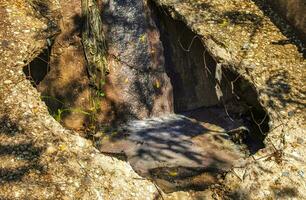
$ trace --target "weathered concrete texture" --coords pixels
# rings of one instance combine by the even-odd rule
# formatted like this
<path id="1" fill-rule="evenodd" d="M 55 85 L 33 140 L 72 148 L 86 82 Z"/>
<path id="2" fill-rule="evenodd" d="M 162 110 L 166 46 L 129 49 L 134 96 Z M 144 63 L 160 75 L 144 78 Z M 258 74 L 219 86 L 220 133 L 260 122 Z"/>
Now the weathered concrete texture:
<path id="1" fill-rule="evenodd" d="M 0 51 L 1 55 L 0 64 L 0 161 L 0 199 L 117 199 L 155 199 L 158 193 L 154 185 L 138 176 L 127 163 L 101 154 L 86 140 L 65 129 L 50 116 L 45 105 L 40 99 L 40 95 L 23 74 L 22 68 L 37 55 L 47 44 L 46 38 L 50 37 L 51 33 L 46 19 L 42 17 L 39 19 L 40 14 L 36 12 L 23 0 L 15 0 L 9 1 L 5 0 L 0 2 Z M 51 5 L 58 7 L 57 1 L 50 1 Z"/>
<path id="2" fill-rule="evenodd" d="M 245 1 L 235 0 L 231 1 L 215 0 L 202 1 L 184 0 L 154 0 L 157 4 L 163 6 L 163 10 L 168 12 L 171 16 L 186 23 L 195 33 L 201 36 L 208 51 L 220 62 L 232 69 L 251 82 L 258 93 L 260 102 L 267 112 L 271 119 L 270 126 L 270 131 L 265 140 L 267 147 L 253 156 L 257 161 L 252 160 L 253 158 L 248 159 L 233 172 L 228 174 L 225 183 L 231 189 L 225 191 L 225 187 L 217 189 L 224 195 L 230 192 L 238 198 L 244 199 L 293 198 L 301 199 L 305 198 L 305 165 L 304 158 L 306 153 L 304 137 L 305 133 L 305 86 L 304 88 L 306 70 L 304 58 L 295 45 L 290 43 L 291 40 L 286 37 L 256 5 L 253 1 Z M 284 44 L 280 41 L 289 41 L 289 43 Z"/>
<path id="3" fill-rule="evenodd" d="M 279 12 L 279 14 L 287 20 L 295 27 L 300 31 L 301 38 L 303 39 L 304 43 L 306 43 L 306 17 L 305 13 L 306 9 L 306 1 L 304 0 L 271 0 L 273 1 L 269 1 L 269 2 L 273 7 L 275 10 Z"/>
<path id="4" fill-rule="evenodd" d="M 240 1 L 223 2 L 217 1 L 201 1 L 197 2 L 188 0 L 179 2 L 172 0 L 158 0 L 158 4 L 163 6 L 173 17 L 186 23 L 193 31 L 201 36 L 204 44 L 209 52 L 222 64 L 238 72 L 253 84 L 259 93 L 259 97 L 262 103 L 273 117 L 278 118 L 278 112 L 283 111 L 284 118 L 288 118 L 288 112 L 301 114 L 305 104 L 303 84 L 305 79 L 305 61 L 295 45 L 290 44 L 284 45 L 275 44 L 281 40 L 286 40 L 286 38 L 263 13 L 253 2 L 249 1 L 240 2 Z M 246 8 L 246 11 L 241 10 Z"/>
<path id="5" fill-rule="evenodd" d="M 108 62 L 110 73 L 107 77 L 105 89 L 107 99 L 114 106 L 111 110 L 115 110 L 118 116 L 127 119 L 139 119 L 151 116 L 157 116 L 161 114 L 173 112 L 172 91 L 170 80 L 165 72 L 165 66 L 163 54 L 163 48 L 159 39 L 160 37 L 158 30 L 152 18 L 146 1 L 132 0 L 127 1 L 111 0 L 103 4 L 102 8 L 109 51 L 109 57 Z"/>

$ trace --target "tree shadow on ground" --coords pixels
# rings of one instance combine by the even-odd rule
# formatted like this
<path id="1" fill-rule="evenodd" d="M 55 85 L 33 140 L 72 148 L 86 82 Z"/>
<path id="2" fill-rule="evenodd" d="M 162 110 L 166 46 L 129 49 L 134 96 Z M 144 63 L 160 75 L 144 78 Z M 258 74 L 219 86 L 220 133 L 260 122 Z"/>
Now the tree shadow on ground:
<path id="1" fill-rule="evenodd" d="M 269 103 L 268 101 L 269 106 L 274 107 L 272 108 L 279 107 L 284 108 L 290 105 L 294 105 L 296 107 L 295 110 L 290 111 L 289 115 L 293 115 L 294 113 L 297 109 L 305 109 L 306 105 L 305 102 L 305 98 L 302 97 L 306 95 L 306 91 L 303 90 L 303 88 L 297 88 L 298 92 L 303 95 L 295 96 L 289 95 L 292 93 L 292 89 L 290 85 L 289 86 L 290 78 L 289 76 L 288 78 L 288 73 L 284 72 L 277 72 L 279 73 L 273 75 L 266 81 L 267 87 L 268 88 L 264 91 L 270 98 Z"/>
<path id="2" fill-rule="evenodd" d="M 43 173 L 44 171 L 43 166 L 39 163 L 39 159 L 44 150 L 44 149 L 40 147 L 36 147 L 32 141 L 27 139 L 22 141 L 23 142 L 18 142 L 22 137 L 25 138 L 26 133 L 19 127 L 18 123 L 10 119 L 8 116 L 5 115 L 0 118 L 0 157 L 2 166 L 0 169 L 0 185 L 10 182 L 22 181 L 23 177 L 32 171 L 37 172 Z"/>
<path id="3" fill-rule="evenodd" d="M 209 129 L 196 121 L 181 115 L 173 115 L 175 114 L 162 117 L 131 121 L 121 128 L 118 133 L 112 135 L 106 140 L 101 140 L 98 148 L 101 152 L 105 152 L 113 154 L 124 154 L 134 170 L 142 176 L 151 178 L 166 192 L 171 192 L 181 190 L 201 190 L 206 188 L 217 181 L 217 176 L 229 170 L 235 160 L 240 157 L 235 146 L 231 141 L 231 137 L 224 132 Z M 205 173 L 209 178 L 199 178 Z"/>
<path id="4" fill-rule="evenodd" d="M 282 33 L 284 35 L 289 39 L 285 40 L 273 41 L 272 44 L 277 45 L 281 45 L 292 44 L 296 46 L 298 48 L 299 52 L 303 54 L 304 60 L 306 57 L 306 50 L 305 45 L 299 38 L 297 34 L 297 30 L 294 28 L 287 22 L 278 14 L 271 8 L 271 3 L 270 3 L 266 0 L 252 0 L 258 7 L 258 8 L 262 10 L 267 17 L 272 21 L 275 26 L 277 26 Z"/>
<path id="5" fill-rule="evenodd" d="M 271 188 L 274 194 L 274 196 L 276 199 L 285 198 L 297 198 L 299 195 L 298 189 L 294 187 L 288 187 L 290 186 L 285 187 L 271 186 Z"/>

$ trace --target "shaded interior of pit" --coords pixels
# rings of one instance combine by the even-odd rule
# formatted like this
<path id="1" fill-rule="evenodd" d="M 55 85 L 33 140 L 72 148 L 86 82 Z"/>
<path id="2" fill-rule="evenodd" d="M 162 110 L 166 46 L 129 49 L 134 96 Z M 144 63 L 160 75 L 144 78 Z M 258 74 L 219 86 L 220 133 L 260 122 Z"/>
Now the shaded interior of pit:
<path id="1" fill-rule="evenodd" d="M 172 19 L 166 10 L 151 4 L 151 8 L 155 16 L 155 21 L 159 30 L 164 50 L 165 63 L 167 75 L 170 77 L 173 90 L 175 114 L 141 120 L 130 121 L 117 132 L 113 132 L 98 142 L 97 148 L 108 154 L 124 157 L 138 174 L 144 177 L 150 177 L 165 192 L 172 192 L 180 190 L 201 190 L 219 182 L 220 177 L 230 170 L 234 162 L 240 158 L 245 158 L 255 153 L 264 146 L 264 139 L 269 130 L 269 117 L 258 101 L 258 96 L 256 90 L 252 84 L 237 73 L 231 70 L 231 66 L 222 66 L 222 81 L 217 83 L 216 75 L 217 61 L 209 54 L 200 37 L 190 30 L 183 22 Z M 222 92 L 222 97 L 218 99 L 215 88 L 217 84 Z"/>
<path id="2" fill-rule="evenodd" d="M 131 121 L 123 126 L 121 130 L 113 132 L 97 142 L 97 147 L 100 151 L 111 155 L 115 155 L 128 160 L 135 171 L 143 177 L 150 177 L 165 192 L 172 192 L 180 190 L 201 190 L 216 184 L 223 175 L 230 170 L 234 162 L 240 158 L 245 158 L 255 153 L 260 149 L 265 147 L 264 139 L 269 130 L 269 117 L 259 102 L 256 90 L 252 84 L 237 73 L 231 70 L 231 66 L 222 66 L 222 81 L 217 83 L 216 75 L 217 61 L 209 54 L 200 37 L 188 28 L 183 22 L 172 19 L 166 10 L 151 4 L 151 8 L 154 14 L 155 20 L 159 30 L 164 50 L 166 73 L 170 77 L 173 90 L 175 114 L 140 120 Z M 217 84 L 222 92 L 222 97 L 218 99 L 215 88 Z"/>
<path id="3" fill-rule="evenodd" d="M 218 84 L 215 77 L 217 61 L 211 56 L 205 47 L 200 37 L 187 27 L 182 21 L 174 20 L 164 8 L 158 7 L 152 2 L 151 7 L 155 14 L 155 19 L 161 34 L 161 40 L 163 44 L 166 64 L 166 71 L 171 80 L 173 88 L 175 113 L 182 114 L 188 117 L 193 118 L 201 122 L 208 122 L 222 127 L 222 119 L 217 119 L 213 116 L 218 116 L 223 112 L 222 116 L 226 116 L 231 121 L 242 120 L 244 125 L 248 127 L 250 131 L 244 141 L 248 145 L 250 153 L 252 154 L 264 147 L 263 141 L 269 130 L 268 121 L 269 123 L 269 117 L 259 102 L 256 90 L 252 84 L 237 73 L 231 70 L 229 66 L 222 66 L 222 81 L 220 85 L 223 95 L 222 99 L 218 100 L 215 87 Z"/>
<path id="4" fill-rule="evenodd" d="M 30 80 L 33 86 L 35 87 L 43 80 L 50 70 L 50 55 L 51 47 L 46 47 L 36 58 L 23 68 L 23 71 L 26 76 L 28 80 Z"/>
<path id="5" fill-rule="evenodd" d="M 223 96 L 219 100 L 216 91 L 217 81 L 215 77 L 217 62 L 209 53 L 198 35 L 189 29 L 183 22 L 172 19 L 166 10 L 151 4 L 151 8 L 154 14 L 155 20 L 161 35 L 164 52 L 166 71 L 171 80 L 173 90 L 175 115 L 141 121 L 133 121 L 125 125 L 117 131 L 113 132 L 101 138 L 94 138 L 94 142 L 99 150 L 110 155 L 120 155 L 129 161 L 134 169 L 141 175 L 152 179 L 166 192 L 171 192 L 179 190 L 202 190 L 217 182 L 217 177 L 227 172 L 231 166 L 233 158 L 246 157 L 256 153 L 259 149 L 264 148 L 264 139 L 269 130 L 269 117 L 258 101 L 256 90 L 251 83 L 232 70 L 230 66 L 222 66 L 222 80 L 219 85 Z M 50 49 L 46 49 L 23 70 L 26 75 L 35 87 L 41 82 L 50 70 Z M 237 150 L 231 158 L 224 157 L 225 152 L 219 153 L 219 143 L 230 141 L 228 152 Z M 174 163 L 182 163 L 187 165 L 178 165 Z M 214 147 L 216 140 L 218 148 Z"/>

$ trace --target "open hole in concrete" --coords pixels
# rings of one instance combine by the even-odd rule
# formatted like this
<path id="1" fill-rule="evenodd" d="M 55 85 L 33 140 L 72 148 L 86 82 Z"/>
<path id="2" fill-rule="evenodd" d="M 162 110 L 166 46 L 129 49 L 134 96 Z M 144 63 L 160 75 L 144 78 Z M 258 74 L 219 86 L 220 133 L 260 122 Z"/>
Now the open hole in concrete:
<path id="1" fill-rule="evenodd" d="M 166 192 L 171 192 L 179 190 L 200 190 L 208 187 L 216 182 L 217 176 L 228 170 L 228 166 L 232 166 L 231 158 L 224 158 L 224 154 L 231 151 L 235 148 L 239 148 L 243 158 L 256 153 L 259 149 L 264 148 L 264 139 L 269 129 L 269 117 L 258 101 L 256 91 L 250 82 L 226 66 L 219 67 L 221 74 L 219 87 L 223 97 L 219 98 L 216 92 L 216 70 L 219 64 L 208 52 L 200 38 L 182 22 L 172 19 L 165 10 L 151 5 L 159 29 L 164 50 L 165 63 L 167 75 L 170 77 L 174 95 L 174 112 L 180 115 L 148 120 L 149 126 L 142 126 L 147 122 L 139 123 L 139 129 L 130 131 L 131 137 L 126 139 L 125 134 L 117 143 L 108 145 L 109 140 L 98 149 L 107 153 L 122 152 L 122 149 L 132 153 L 127 156 L 135 171 L 144 176 L 150 176 Z M 44 52 L 30 63 L 23 71 L 37 86 L 43 79 L 49 71 L 49 55 Z M 230 146 L 230 150 L 220 153 L 223 146 L 215 149 L 214 143 L 208 140 L 216 140 L 226 141 L 229 137 L 233 141 Z M 184 163 L 190 163 L 190 167 L 183 167 L 178 165 L 150 168 L 154 164 L 161 162 L 173 164 L 177 161 Z M 56 109 L 64 109 L 62 102 L 52 101 L 57 104 Z M 62 97 L 73 96 L 70 87 Z M 194 149 L 193 142 L 197 142 L 198 147 Z M 77 88 L 73 84 L 71 88 Z M 196 118 L 196 122 L 190 120 Z M 118 149 L 114 149 L 117 144 Z M 169 154 L 174 157 L 169 158 Z M 189 118 L 181 117 L 183 115 Z"/>
<path id="2" fill-rule="evenodd" d="M 30 81 L 33 86 L 39 90 L 39 85 L 44 79 L 50 71 L 50 57 L 51 47 L 46 47 L 42 52 L 27 65 L 23 68 L 23 71 L 26 76 L 26 78 Z M 49 113 L 58 121 L 60 116 L 59 115 L 57 111 L 60 110 L 64 109 L 64 103 L 55 97 L 51 96 L 46 96 L 42 95 L 41 98 L 46 104 L 48 108 Z"/>
<path id="3" fill-rule="evenodd" d="M 89 108 L 91 104 L 87 101 L 89 94 L 89 88 L 87 80 L 86 68 L 84 64 L 84 59 L 82 46 L 78 43 L 69 43 L 69 39 L 74 38 L 74 33 L 67 32 L 62 31 L 61 34 L 52 39 L 52 44 L 47 48 L 23 69 L 26 76 L 41 94 L 41 99 L 44 101 L 48 108 L 49 113 L 59 122 L 68 129 L 76 130 L 83 134 L 84 132 L 79 131 L 82 128 L 87 126 L 89 122 L 89 118 L 92 116 Z M 62 45 L 61 41 L 68 45 Z M 75 40 L 79 41 L 77 37 Z"/>
<path id="4" fill-rule="evenodd" d="M 30 80 L 33 86 L 35 87 L 39 86 L 38 85 L 44 78 L 50 70 L 50 48 L 46 48 L 34 59 L 26 66 L 23 68 L 23 72 L 24 72 L 28 80 Z"/>

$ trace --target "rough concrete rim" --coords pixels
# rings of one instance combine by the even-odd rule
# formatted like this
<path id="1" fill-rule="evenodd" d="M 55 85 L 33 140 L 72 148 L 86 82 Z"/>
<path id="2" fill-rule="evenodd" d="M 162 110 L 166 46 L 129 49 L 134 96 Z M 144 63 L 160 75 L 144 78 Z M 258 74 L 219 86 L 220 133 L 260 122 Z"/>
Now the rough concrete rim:
<path id="1" fill-rule="evenodd" d="M 15 56 L 15 60 L 7 60 L 1 59 L 1 66 L 0 89 L 2 96 L 0 97 L 1 105 L 0 110 L 12 116 L 23 116 L 25 113 L 29 119 L 21 123 L 22 128 L 28 129 L 29 124 L 34 123 L 32 134 L 38 138 L 45 138 L 42 134 L 52 134 L 55 138 L 59 138 L 73 150 L 80 154 L 86 149 L 102 159 L 95 165 L 103 166 L 104 162 L 119 163 L 124 168 L 130 168 L 128 164 L 99 154 L 90 144 L 86 144 L 84 140 L 61 127 L 58 123 L 49 116 L 46 107 L 40 100 L 37 92 L 25 78 L 22 72 L 22 67 L 28 63 L 23 60 L 30 61 L 47 45 L 46 36 L 36 39 L 33 34 L 28 36 L 24 40 L 16 42 L 16 47 L 8 51 L 1 48 L 1 52 L 5 56 L 10 57 Z M 247 161 L 238 169 L 234 169 L 233 173 L 228 174 L 227 178 L 223 184 L 227 184 L 232 191 L 242 191 L 241 194 L 252 192 L 247 194 L 250 198 L 261 199 L 269 197 L 276 198 L 272 191 L 276 190 L 281 192 L 281 186 L 289 183 L 296 186 L 297 190 L 297 198 L 306 198 L 305 194 L 305 178 L 301 175 L 305 170 L 305 165 L 303 161 L 294 161 L 290 155 L 301 158 L 305 155 L 304 141 L 298 143 L 297 138 L 305 136 L 303 119 L 303 115 L 289 118 L 286 111 L 279 109 L 280 114 L 283 111 L 287 114 L 282 117 L 284 126 L 278 126 L 275 124 L 273 129 L 269 134 L 266 140 L 267 148 L 263 151 L 258 153 L 254 158 L 259 158 L 271 154 L 271 142 L 278 148 L 283 150 L 283 158 L 288 160 L 280 166 L 275 159 L 260 159 L 255 163 L 251 159 Z M 131 187 L 131 191 L 136 191 L 133 195 L 126 191 L 123 196 L 114 194 L 115 190 L 105 199 L 136 199 L 135 194 L 140 200 L 144 197 L 153 198 L 157 191 L 153 184 L 145 180 L 141 181 L 137 180 L 134 186 Z M 138 176 L 131 169 L 124 174 L 120 174 L 123 181 L 115 187 L 119 191 L 126 186 L 127 182 L 134 181 Z M 176 15 L 179 15 L 183 21 L 192 27 L 194 26 L 192 20 L 188 19 L 188 15 L 179 9 L 180 5 L 169 4 L 159 1 L 160 4 L 166 5 L 175 10 Z M 38 33 L 46 28 L 45 21 L 36 19 L 39 28 L 35 31 Z M 206 42 L 206 46 L 216 47 L 215 42 L 208 39 Z M 270 170 L 275 177 L 269 176 L 263 171 Z M 271 115 L 275 115 L 274 109 L 266 108 Z M 148 189 L 146 190 L 139 190 L 139 183 Z M 14 2 L 15 6 L 25 1 L 18 0 Z M 282 136 L 286 140 L 285 144 L 279 140 Z M 14 7 L 13 12 L 22 10 L 23 9 Z M 301 61 L 299 67 L 305 66 L 305 61 Z M 70 144 L 82 144 L 72 148 Z M 26 105 L 32 105 L 33 101 L 36 105 L 32 108 Z M 11 1 L 5 1 L 0 3 L 5 6 L 6 3 Z M 185 1 L 184 3 L 188 6 L 189 1 Z M 33 122 L 40 121 L 38 125 Z M 214 49 L 209 50 L 214 54 Z M 295 49 L 293 54 L 298 54 Z M 115 172 L 110 167 L 108 170 Z M 2 30 L 0 36 L 4 36 Z M 91 188 L 93 192 L 95 192 L 95 188 Z M 17 50 L 26 49 L 22 52 Z M 254 181 L 256 175 L 258 179 Z M 259 86 L 255 88 L 261 88 L 260 84 Z M 226 60 L 226 56 L 222 58 Z"/>

